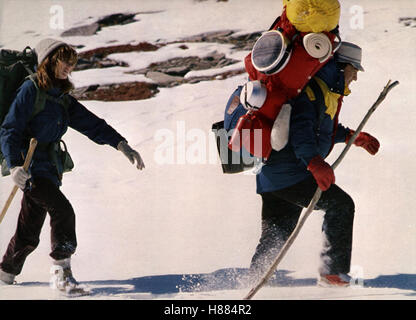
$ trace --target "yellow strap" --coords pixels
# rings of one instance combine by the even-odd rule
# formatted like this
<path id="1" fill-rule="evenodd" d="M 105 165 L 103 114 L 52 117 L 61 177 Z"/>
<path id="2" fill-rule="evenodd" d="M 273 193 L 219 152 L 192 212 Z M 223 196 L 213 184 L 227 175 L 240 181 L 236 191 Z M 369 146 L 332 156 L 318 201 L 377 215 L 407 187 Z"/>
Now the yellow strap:
<path id="1" fill-rule="evenodd" d="M 329 115 L 330 115 L 331 119 L 334 119 L 335 116 L 338 108 L 338 101 L 341 95 L 330 91 L 328 87 L 324 81 L 317 77 L 315 77 L 315 79 L 320 87 L 322 91 L 324 98 L 326 109 L 325 113 Z"/>

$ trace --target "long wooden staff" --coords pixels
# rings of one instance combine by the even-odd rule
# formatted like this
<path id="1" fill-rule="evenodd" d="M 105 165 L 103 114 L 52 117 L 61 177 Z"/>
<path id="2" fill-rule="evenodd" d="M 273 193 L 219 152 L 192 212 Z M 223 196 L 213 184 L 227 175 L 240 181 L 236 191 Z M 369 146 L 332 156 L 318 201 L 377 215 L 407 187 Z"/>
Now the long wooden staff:
<path id="1" fill-rule="evenodd" d="M 37 140 L 33 137 L 30 141 L 29 149 L 24 162 L 23 167 L 25 171 L 28 171 L 32 158 L 34 152 L 37 145 Z M 2 210 L 0 216 L 0 223 L 1 223 L 12 201 L 18 190 L 19 189 L 17 185 L 14 185 L 14 186 Z"/>

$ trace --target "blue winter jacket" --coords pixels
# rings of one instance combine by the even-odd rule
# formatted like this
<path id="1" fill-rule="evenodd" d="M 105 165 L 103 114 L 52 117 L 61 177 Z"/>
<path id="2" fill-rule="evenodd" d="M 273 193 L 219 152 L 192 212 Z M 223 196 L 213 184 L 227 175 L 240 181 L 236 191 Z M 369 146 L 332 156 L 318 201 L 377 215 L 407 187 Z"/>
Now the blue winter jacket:
<path id="1" fill-rule="evenodd" d="M 27 154 L 28 142 L 31 137 L 35 137 L 39 144 L 33 156 L 33 160 L 30 169 L 31 177 L 43 177 L 52 180 L 56 185 L 61 186 L 61 181 L 59 177 L 62 173 L 57 170 L 45 149 L 39 146 L 50 143 L 60 141 L 63 135 L 67 132 L 68 126 L 80 132 L 98 144 L 108 144 L 117 149 L 118 142 L 126 140 L 102 119 L 98 117 L 88 110 L 73 97 L 69 96 L 70 103 L 66 113 L 61 104 L 47 99 L 43 110 L 31 119 L 32 114 L 37 91 L 34 84 L 31 80 L 26 80 L 18 90 L 16 96 L 2 125 L 0 131 L 0 145 L 8 166 L 10 168 L 23 165 L 24 160 L 22 156 Z M 53 88 L 46 93 L 54 97 L 62 97 L 61 91 L 57 88 Z"/>
<path id="2" fill-rule="evenodd" d="M 257 187 L 257 193 L 271 192 L 285 188 L 300 182 L 312 175 L 307 169 L 310 160 L 319 154 L 323 158 L 327 157 L 334 143 L 345 142 L 349 129 L 338 123 L 338 115 L 341 103 L 335 107 L 336 110 L 331 110 L 325 103 L 323 118 L 320 118 L 318 110 L 311 100 L 306 89 L 302 93 L 291 102 L 292 108 L 288 143 L 282 150 L 278 151 L 273 150 L 270 156 L 256 177 Z M 343 73 L 339 69 L 334 59 L 331 59 L 315 76 L 320 79 L 326 84 L 329 91 L 340 95 L 339 101 L 341 101 L 345 90 Z"/>

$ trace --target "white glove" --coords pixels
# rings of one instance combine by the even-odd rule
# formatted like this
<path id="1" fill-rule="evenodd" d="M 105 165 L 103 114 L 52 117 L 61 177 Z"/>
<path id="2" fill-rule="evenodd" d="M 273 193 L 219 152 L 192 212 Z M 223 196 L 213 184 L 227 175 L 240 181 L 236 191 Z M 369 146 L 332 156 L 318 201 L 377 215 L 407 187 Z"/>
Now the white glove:
<path id="1" fill-rule="evenodd" d="M 137 169 L 141 170 L 145 168 L 145 166 L 143 161 L 139 153 L 133 149 L 128 145 L 127 141 L 120 141 L 117 147 L 118 151 L 119 150 L 127 157 L 133 165 L 136 161 L 136 165 Z"/>
<path id="2" fill-rule="evenodd" d="M 14 182 L 19 188 L 23 190 L 25 189 L 27 180 L 31 178 L 31 175 L 27 172 L 24 170 L 22 166 L 18 166 L 10 169 L 10 171 L 12 178 Z"/>

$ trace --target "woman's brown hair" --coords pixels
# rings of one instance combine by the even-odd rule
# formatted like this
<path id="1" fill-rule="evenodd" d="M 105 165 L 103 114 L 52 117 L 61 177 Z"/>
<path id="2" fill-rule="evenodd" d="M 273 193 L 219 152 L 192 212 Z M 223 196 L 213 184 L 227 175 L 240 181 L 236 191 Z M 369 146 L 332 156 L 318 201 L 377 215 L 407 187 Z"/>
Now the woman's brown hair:
<path id="1" fill-rule="evenodd" d="M 61 89 L 65 93 L 70 92 L 74 87 L 72 83 L 69 79 L 59 79 L 55 77 L 55 67 L 57 66 L 58 60 L 67 63 L 71 65 L 75 65 L 78 59 L 76 51 L 68 45 L 64 45 L 59 47 L 44 59 L 38 67 L 37 72 L 37 76 L 38 84 L 40 88 L 46 91 L 54 87 Z"/>

